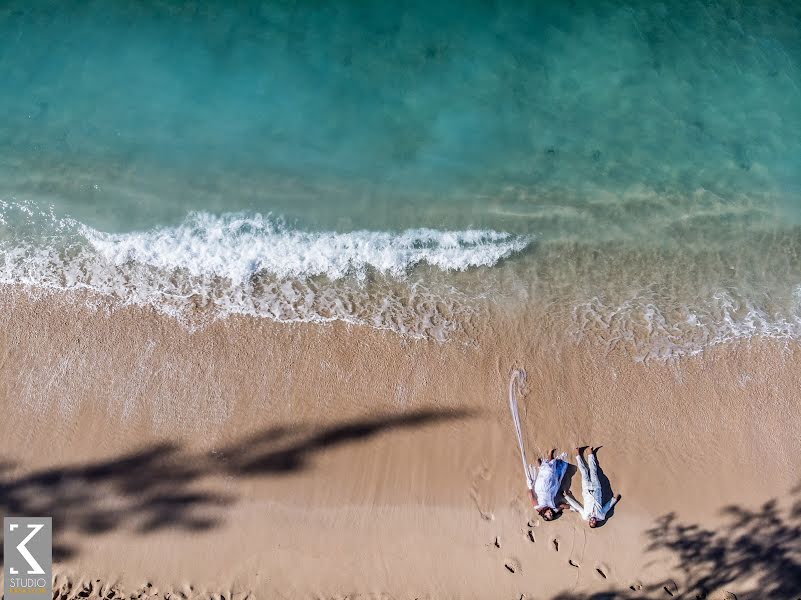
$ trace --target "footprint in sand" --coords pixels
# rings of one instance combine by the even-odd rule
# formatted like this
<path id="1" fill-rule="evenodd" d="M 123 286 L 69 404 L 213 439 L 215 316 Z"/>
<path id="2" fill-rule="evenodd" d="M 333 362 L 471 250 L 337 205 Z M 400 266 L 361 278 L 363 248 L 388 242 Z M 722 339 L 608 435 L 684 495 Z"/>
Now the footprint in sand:
<path id="1" fill-rule="evenodd" d="M 607 579 L 608 577 L 607 573 L 610 571 L 607 565 L 603 564 L 599 564 L 595 569 L 596 574 L 603 579 Z"/>
<path id="2" fill-rule="evenodd" d="M 554 550 L 558 552 L 559 550 L 559 542 L 558 538 L 554 538 L 552 541 L 552 543 Z"/>
<path id="3" fill-rule="evenodd" d="M 501 546 L 499 537 L 496 536 L 493 545 L 500 550 Z"/>
<path id="4" fill-rule="evenodd" d="M 528 539 L 533 543 L 537 542 L 536 541 L 534 534 L 534 533 L 532 530 L 528 530 L 527 535 Z"/>
<path id="5" fill-rule="evenodd" d="M 504 566 L 507 571 L 512 574 L 521 573 L 521 566 L 520 561 L 515 558 L 509 558 L 505 561 Z"/>
<path id="6" fill-rule="evenodd" d="M 628 587 L 632 591 L 641 591 L 643 588 L 642 582 L 637 581 Z"/>
<path id="7" fill-rule="evenodd" d="M 494 513 L 489 508 L 484 498 L 489 493 L 488 490 L 483 494 L 481 492 L 482 488 L 488 488 L 487 482 L 491 479 L 492 475 L 491 471 L 486 466 L 482 466 L 473 472 L 473 476 L 470 491 L 470 495 L 483 520 L 492 521 L 495 519 Z"/>
<path id="8" fill-rule="evenodd" d="M 663 587 L 663 589 L 668 596 L 673 597 L 678 594 L 678 588 L 677 584 L 673 581 L 669 579 Z"/>
<path id="9" fill-rule="evenodd" d="M 580 567 L 580 565 L 572 560 L 567 561 L 569 562 L 568 563 L 571 567 L 578 568 Z"/>

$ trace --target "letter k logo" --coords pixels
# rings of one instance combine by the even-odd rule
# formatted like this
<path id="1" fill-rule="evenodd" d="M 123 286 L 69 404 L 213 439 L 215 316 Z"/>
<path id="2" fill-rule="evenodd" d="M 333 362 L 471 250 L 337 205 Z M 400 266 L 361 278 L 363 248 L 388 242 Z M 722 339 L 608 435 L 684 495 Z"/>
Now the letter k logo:
<path id="1" fill-rule="evenodd" d="M 28 528 L 32 530 L 30 534 L 20 543 L 16 547 L 19 552 L 28 563 L 30 568 L 27 573 L 31 575 L 35 575 L 44 574 L 44 571 L 39 563 L 35 559 L 25 545 L 45 526 L 42 524 L 29 524 Z M 10 524 L 9 527 L 11 531 L 15 530 L 18 526 L 18 524 Z M 18 574 L 18 571 L 11 566 L 10 571 L 11 574 Z"/>

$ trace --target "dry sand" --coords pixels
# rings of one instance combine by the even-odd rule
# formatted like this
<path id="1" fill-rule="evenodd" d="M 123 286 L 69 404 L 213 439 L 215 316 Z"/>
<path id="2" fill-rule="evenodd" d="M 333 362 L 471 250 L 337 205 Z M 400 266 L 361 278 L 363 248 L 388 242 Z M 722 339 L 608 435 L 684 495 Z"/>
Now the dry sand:
<path id="1" fill-rule="evenodd" d="M 65 599 L 89 597 L 362 598 L 724 598 L 725 590 L 742 598 L 801 598 L 801 472 L 800 352 L 774 342 L 726 345 L 675 364 L 638 364 L 621 351 L 605 355 L 598 347 L 561 338 L 558 325 L 493 316 L 470 344 L 412 341 L 367 328 L 342 325 L 286 325 L 235 317 L 190 334 L 172 319 L 143 309 L 92 310 L 81 299 L 47 294 L 38 300 L 11 289 L 0 302 L 1 503 L 3 514 L 53 515 L 58 595 Z M 520 405 L 531 457 L 552 447 L 568 450 L 579 444 L 603 445 L 598 458 L 613 491 L 624 496 L 605 526 L 593 531 L 572 512 L 549 524 L 538 519 L 527 497 L 506 399 L 509 374 L 515 366 L 528 370 L 528 389 Z M 573 476 L 573 491 L 580 497 L 580 481 Z"/>

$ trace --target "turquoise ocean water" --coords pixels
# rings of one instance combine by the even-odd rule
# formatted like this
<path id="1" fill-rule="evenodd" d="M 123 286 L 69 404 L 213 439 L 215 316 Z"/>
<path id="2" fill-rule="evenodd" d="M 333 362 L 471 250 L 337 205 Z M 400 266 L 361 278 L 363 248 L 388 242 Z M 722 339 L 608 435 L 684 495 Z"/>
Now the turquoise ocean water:
<path id="1" fill-rule="evenodd" d="M 801 336 L 801 8 L 798 2 L 311 2 L 69 2 L 9 0 L 0 7 L 0 283 L 40 289 L 91 290 L 117 303 L 148 304 L 188 322 L 245 313 L 284 321 L 345 319 L 413 335 L 448 339 L 483 301 L 523 312 L 550 309 L 565 314 L 566 332 L 629 345 L 639 357 L 691 355 L 712 344 L 759 335 L 795 340 Z"/>

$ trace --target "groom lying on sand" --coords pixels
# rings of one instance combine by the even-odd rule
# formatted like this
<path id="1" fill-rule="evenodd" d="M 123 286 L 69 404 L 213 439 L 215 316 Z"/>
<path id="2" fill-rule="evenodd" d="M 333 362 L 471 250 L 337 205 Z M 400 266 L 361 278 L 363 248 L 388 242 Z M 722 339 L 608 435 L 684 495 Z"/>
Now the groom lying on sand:
<path id="1" fill-rule="evenodd" d="M 608 513 L 621 497 L 619 494 L 609 500 L 606 504 L 602 504 L 602 487 L 599 480 L 596 452 L 600 447 L 591 449 L 588 466 L 584 459 L 583 454 L 584 447 L 576 448 L 577 454 L 577 465 L 582 477 L 582 482 L 584 506 L 577 502 L 569 490 L 566 494 L 566 499 L 572 509 L 580 514 L 583 519 L 588 521 L 589 526 L 594 529 L 599 523 L 605 520 Z"/>

